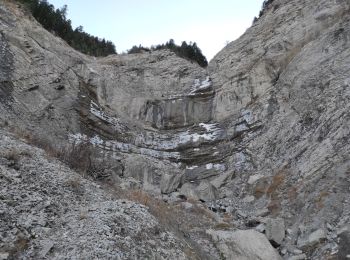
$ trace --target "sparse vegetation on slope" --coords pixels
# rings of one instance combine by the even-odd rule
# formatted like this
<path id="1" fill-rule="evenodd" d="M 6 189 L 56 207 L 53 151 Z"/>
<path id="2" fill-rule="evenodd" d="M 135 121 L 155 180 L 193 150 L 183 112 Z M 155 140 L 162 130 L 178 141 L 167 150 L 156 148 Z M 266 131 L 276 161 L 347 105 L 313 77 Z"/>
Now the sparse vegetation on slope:
<path id="1" fill-rule="evenodd" d="M 75 29 L 72 28 L 71 21 L 66 17 L 67 11 L 67 7 L 66 5 L 59 9 L 55 9 L 55 7 L 46 0 L 17 0 L 24 4 L 30 11 L 33 16 L 38 22 L 42 24 L 45 29 L 56 34 L 64 40 L 71 46 L 75 49 L 83 53 L 93 56 L 106 56 L 112 54 L 116 54 L 115 46 L 111 41 L 107 41 L 91 35 L 85 32 L 84 31 L 82 26 L 80 26 Z"/>

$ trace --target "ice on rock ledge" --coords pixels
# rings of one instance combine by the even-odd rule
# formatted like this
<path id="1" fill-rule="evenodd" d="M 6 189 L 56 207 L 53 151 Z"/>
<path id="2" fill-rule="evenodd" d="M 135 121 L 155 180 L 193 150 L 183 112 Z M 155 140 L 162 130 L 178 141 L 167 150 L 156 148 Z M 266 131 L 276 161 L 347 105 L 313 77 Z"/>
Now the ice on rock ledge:
<path id="1" fill-rule="evenodd" d="M 226 169 L 225 165 L 221 164 L 217 164 L 209 163 L 210 164 L 206 164 L 206 169 L 209 170 L 213 169 L 213 168 L 218 171 L 224 171 Z"/>
<path id="2" fill-rule="evenodd" d="M 199 126 L 205 129 L 206 129 L 207 132 L 216 131 L 214 130 L 218 130 L 221 128 L 218 128 L 218 124 L 216 123 L 209 124 L 205 123 L 200 123 Z"/>
<path id="3" fill-rule="evenodd" d="M 139 147 L 133 144 L 126 143 L 110 140 L 105 141 L 101 139 L 98 135 L 91 137 L 87 137 L 89 136 L 79 133 L 75 134 L 69 134 L 68 138 L 71 143 L 79 144 L 84 143 L 89 143 L 102 149 L 109 151 L 127 153 L 134 153 L 146 155 L 156 158 L 179 159 L 181 155 L 177 152 L 173 152 L 161 151 L 147 148 Z"/>
<path id="4" fill-rule="evenodd" d="M 218 133 L 214 132 L 201 134 L 195 133 L 191 133 L 190 135 L 189 131 L 187 131 L 182 133 L 178 136 L 179 138 L 179 143 L 182 144 L 188 143 L 191 142 L 197 142 L 201 140 L 208 141 L 213 141 L 218 137 Z"/>
<path id="5" fill-rule="evenodd" d="M 193 84 L 191 89 L 190 94 L 194 94 L 200 90 L 203 90 L 209 88 L 212 84 L 211 80 L 209 76 L 208 75 L 204 81 L 202 81 L 199 79 L 195 79 L 194 84 Z"/>

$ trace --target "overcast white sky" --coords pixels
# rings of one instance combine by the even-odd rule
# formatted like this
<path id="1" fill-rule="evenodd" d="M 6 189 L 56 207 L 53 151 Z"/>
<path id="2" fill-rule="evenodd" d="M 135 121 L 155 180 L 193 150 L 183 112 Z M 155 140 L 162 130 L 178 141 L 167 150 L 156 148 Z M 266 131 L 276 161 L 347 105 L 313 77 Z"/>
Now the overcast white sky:
<path id="1" fill-rule="evenodd" d="M 68 5 L 68 18 L 72 20 L 72 24 L 74 28 L 80 25 L 84 26 L 84 31 L 96 36 L 110 40 L 115 43 L 118 54 L 136 45 L 142 45 L 147 47 L 165 42 L 172 38 L 178 45 L 183 41 L 196 42 L 209 61 L 218 52 L 224 47 L 227 42 L 235 39 L 242 35 L 247 28 L 251 26 L 254 16 L 258 16 L 263 0 L 142 0 L 47 0 L 57 8 Z"/>

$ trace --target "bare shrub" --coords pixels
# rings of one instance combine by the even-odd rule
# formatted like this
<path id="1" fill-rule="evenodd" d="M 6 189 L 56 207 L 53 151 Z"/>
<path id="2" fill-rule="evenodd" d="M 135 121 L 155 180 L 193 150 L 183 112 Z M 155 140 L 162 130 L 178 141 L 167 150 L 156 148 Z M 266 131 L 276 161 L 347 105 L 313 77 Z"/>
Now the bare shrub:
<path id="1" fill-rule="evenodd" d="M 21 156 L 21 151 L 18 150 L 14 148 L 7 150 L 1 154 L 2 157 L 7 159 L 7 160 L 16 162 L 16 164 L 19 160 Z"/>
<path id="2" fill-rule="evenodd" d="M 61 146 L 55 145 L 55 142 L 46 137 L 35 134 L 31 134 L 26 130 L 18 128 L 12 128 L 11 131 L 18 137 L 24 139 L 28 143 L 44 150 L 48 156 L 58 159 L 68 165 L 70 168 L 75 170 L 85 176 L 86 175 L 92 176 L 95 179 L 101 179 L 106 177 L 105 171 L 111 165 L 104 158 L 100 158 L 99 154 L 96 149 L 90 143 L 86 142 L 82 142 L 70 144 L 62 145 Z"/>
<path id="3" fill-rule="evenodd" d="M 215 230 L 230 230 L 232 227 L 232 225 L 228 223 L 224 222 L 219 222 L 221 223 L 217 223 L 214 227 Z"/>

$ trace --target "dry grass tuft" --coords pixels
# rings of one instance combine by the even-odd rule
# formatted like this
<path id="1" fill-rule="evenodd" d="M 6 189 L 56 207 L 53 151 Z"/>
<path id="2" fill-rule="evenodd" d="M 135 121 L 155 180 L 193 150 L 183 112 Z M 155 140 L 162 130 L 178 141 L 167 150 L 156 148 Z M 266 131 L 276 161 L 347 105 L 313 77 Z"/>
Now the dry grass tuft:
<path id="1" fill-rule="evenodd" d="M 215 230 L 230 230 L 232 227 L 232 225 L 228 223 L 224 222 L 219 222 L 221 223 L 217 223 L 214 227 Z"/>
<path id="2" fill-rule="evenodd" d="M 316 199 L 315 197 L 315 201 L 317 209 L 322 209 L 324 206 L 324 199 L 330 195 L 328 191 L 322 191 Z"/>

